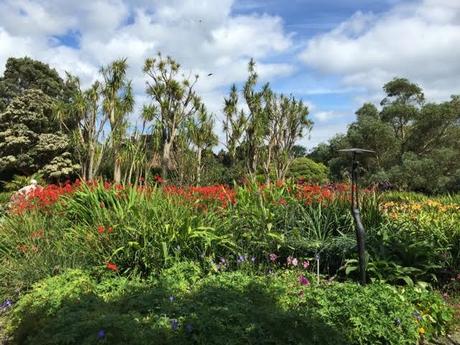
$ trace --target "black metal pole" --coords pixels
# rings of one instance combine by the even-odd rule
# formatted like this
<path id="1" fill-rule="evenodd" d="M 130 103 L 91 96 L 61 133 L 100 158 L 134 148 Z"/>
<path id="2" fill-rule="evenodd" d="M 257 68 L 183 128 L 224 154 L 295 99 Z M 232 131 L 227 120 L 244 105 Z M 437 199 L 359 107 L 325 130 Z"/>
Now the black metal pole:
<path id="1" fill-rule="evenodd" d="M 358 154 L 371 153 L 375 153 L 375 151 L 365 149 L 357 148 L 351 148 L 347 149 L 342 149 L 338 151 L 346 153 L 352 153 L 351 180 L 352 180 L 351 187 L 351 211 L 355 222 L 358 254 L 360 274 L 360 281 L 362 285 L 366 284 L 366 263 L 365 240 L 365 230 L 361 220 L 359 206 L 358 183 L 358 162 L 356 158 Z"/>
<path id="2" fill-rule="evenodd" d="M 352 176 L 351 193 L 351 209 L 353 217 L 355 222 L 356 228 L 356 235 L 358 247 L 358 252 L 360 275 L 360 281 L 362 285 L 366 284 L 366 267 L 365 244 L 365 231 L 361 219 L 359 207 L 358 182 L 358 162 L 356 159 L 356 152 L 353 152 L 352 159 L 352 167 L 351 172 Z"/>

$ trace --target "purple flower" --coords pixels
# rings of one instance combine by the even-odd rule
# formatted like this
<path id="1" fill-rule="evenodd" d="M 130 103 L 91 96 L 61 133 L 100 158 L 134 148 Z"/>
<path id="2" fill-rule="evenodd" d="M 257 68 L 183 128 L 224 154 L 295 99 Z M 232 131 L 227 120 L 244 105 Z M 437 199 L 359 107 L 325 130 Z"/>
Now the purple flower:
<path id="1" fill-rule="evenodd" d="M 175 331 L 178 329 L 179 323 L 177 319 L 171 319 L 171 328 L 174 332 Z"/>
<path id="2" fill-rule="evenodd" d="M 310 285 L 310 283 L 308 279 L 303 275 L 302 275 L 300 276 L 299 276 L 298 280 L 301 285 L 303 286 Z"/>
<path id="3" fill-rule="evenodd" d="M 305 260 L 304 262 L 303 260 L 303 265 L 304 269 L 307 269 L 308 268 L 310 264 L 309 261 Z"/>
<path id="4" fill-rule="evenodd" d="M 254 263 L 256 260 L 257 259 L 253 256 L 252 258 L 251 256 L 251 261 Z"/>
<path id="5" fill-rule="evenodd" d="M 271 262 L 275 262 L 277 260 L 278 256 L 276 254 L 272 253 L 269 255 L 269 258 Z"/>
<path id="6" fill-rule="evenodd" d="M 191 333 L 193 331 L 193 327 L 192 324 L 188 323 L 185 325 L 185 328 L 187 333 Z"/>
<path id="7" fill-rule="evenodd" d="M 298 264 L 298 259 L 297 258 L 293 258 L 292 260 L 292 264 L 293 266 L 297 266 Z"/>
<path id="8" fill-rule="evenodd" d="M 292 256 L 288 256 L 287 259 L 287 266 L 288 266 L 292 265 L 293 259 L 293 257 Z"/>
<path id="9" fill-rule="evenodd" d="M 100 339 L 104 338 L 106 334 L 104 329 L 100 329 L 98 332 L 98 339 Z"/>
<path id="10" fill-rule="evenodd" d="M 237 259 L 237 263 L 240 264 L 246 261 L 246 256 L 242 255 L 239 255 Z"/>
<path id="11" fill-rule="evenodd" d="M 10 308 L 13 304 L 11 300 L 10 299 L 6 299 L 0 306 L 0 310 L 6 310 Z"/>

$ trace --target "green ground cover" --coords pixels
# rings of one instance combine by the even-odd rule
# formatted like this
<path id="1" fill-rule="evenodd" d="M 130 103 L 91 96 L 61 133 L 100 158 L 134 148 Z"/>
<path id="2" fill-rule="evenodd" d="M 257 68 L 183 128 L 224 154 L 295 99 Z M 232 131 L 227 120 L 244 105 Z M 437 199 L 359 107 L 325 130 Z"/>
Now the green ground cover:
<path id="1" fill-rule="evenodd" d="M 145 344 L 297 344 L 414 344 L 446 334 L 453 326 L 454 314 L 445 299 L 455 301 L 460 286 L 460 206 L 458 196 L 429 198 L 418 194 L 364 192 L 362 202 L 363 218 L 367 231 L 369 283 L 365 288 L 355 284 L 356 264 L 354 230 L 345 186 L 312 186 L 288 184 L 267 186 L 250 185 L 236 188 L 217 186 L 186 188 L 170 187 L 126 187 L 99 184 L 90 186 L 84 185 L 50 186 L 9 208 L 0 225 L 0 280 L 2 336 L 13 344 Z M 315 275 L 319 264 L 320 276 Z"/>

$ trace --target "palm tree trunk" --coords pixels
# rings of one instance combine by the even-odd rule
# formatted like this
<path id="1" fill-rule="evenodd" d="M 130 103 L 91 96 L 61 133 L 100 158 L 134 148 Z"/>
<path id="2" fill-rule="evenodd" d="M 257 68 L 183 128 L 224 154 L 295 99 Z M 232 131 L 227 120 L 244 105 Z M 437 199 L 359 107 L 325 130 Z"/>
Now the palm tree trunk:
<path id="1" fill-rule="evenodd" d="M 94 147 L 92 144 L 89 146 L 88 159 L 88 165 L 85 178 L 89 181 L 93 180 L 94 167 L 95 151 Z"/>
<path id="2" fill-rule="evenodd" d="M 198 148 L 197 153 L 197 173 L 196 171 L 197 177 L 197 184 L 199 185 L 201 181 L 201 169 L 202 153 L 202 149 L 200 148 Z"/>
<path id="3" fill-rule="evenodd" d="M 114 182 L 116 183 L 120 183 L 121 181 L 121 161 L 117 153 L 115 153 L 114 168 Z"/>
<path id="4" fill-rule="evenodd" d="M 162 161 L 161 166 L 162 164 L 162 177 L 165 178 L 167 177 L 168 172 L 170 164 L 171 143 L 172 142 L 166 142 L 164 145 L 163 150 Z"/>

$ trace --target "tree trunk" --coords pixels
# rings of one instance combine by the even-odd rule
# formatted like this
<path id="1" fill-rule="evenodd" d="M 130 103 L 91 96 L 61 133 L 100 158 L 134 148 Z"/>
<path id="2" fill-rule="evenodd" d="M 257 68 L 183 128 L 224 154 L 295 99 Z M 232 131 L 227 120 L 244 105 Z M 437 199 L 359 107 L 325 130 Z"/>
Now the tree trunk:
<path id="1" fill-rule="evenodd" d="M 134 160 L 131 164 L 127 178 L 127 182 L 130 183 L 132 182 L 132 177 L 134 169 Z"/>
<path id="2" fill-rule="evenodd" d="M 170 165 L 170 158 L 172 142 L 165 142 L 164 145 L 163 149 L 162 162 L 161 161 L 162 168 L 162 172 L 163 178 L 167 178 L 168 172 Z"/>
<path id="3" fill-rule="evenodd" d="M 114 183 L 115 183 L 119 184 L 121 181 L 121 162 L 119 157 L 118 156 L 117 151 L 119 150 L 116 150 L 114 163 Z"/>
<path id="4" fill-rule="evenodd" d="M 89 148 L 88 157 L 88 165 L 86 173 L 86 179 L 89 181 L 93 180 L 94 169 L 94 165 L 95 153 L 94 145 L 90 144 Z"/>
<path id="5" fill-rule="evenodd" d="M 199 185 L 201 181 L 201 167 L 202 153 L 202 149 L 200 148 L 198 148 L 197 155 L 197 185 Z"/>

